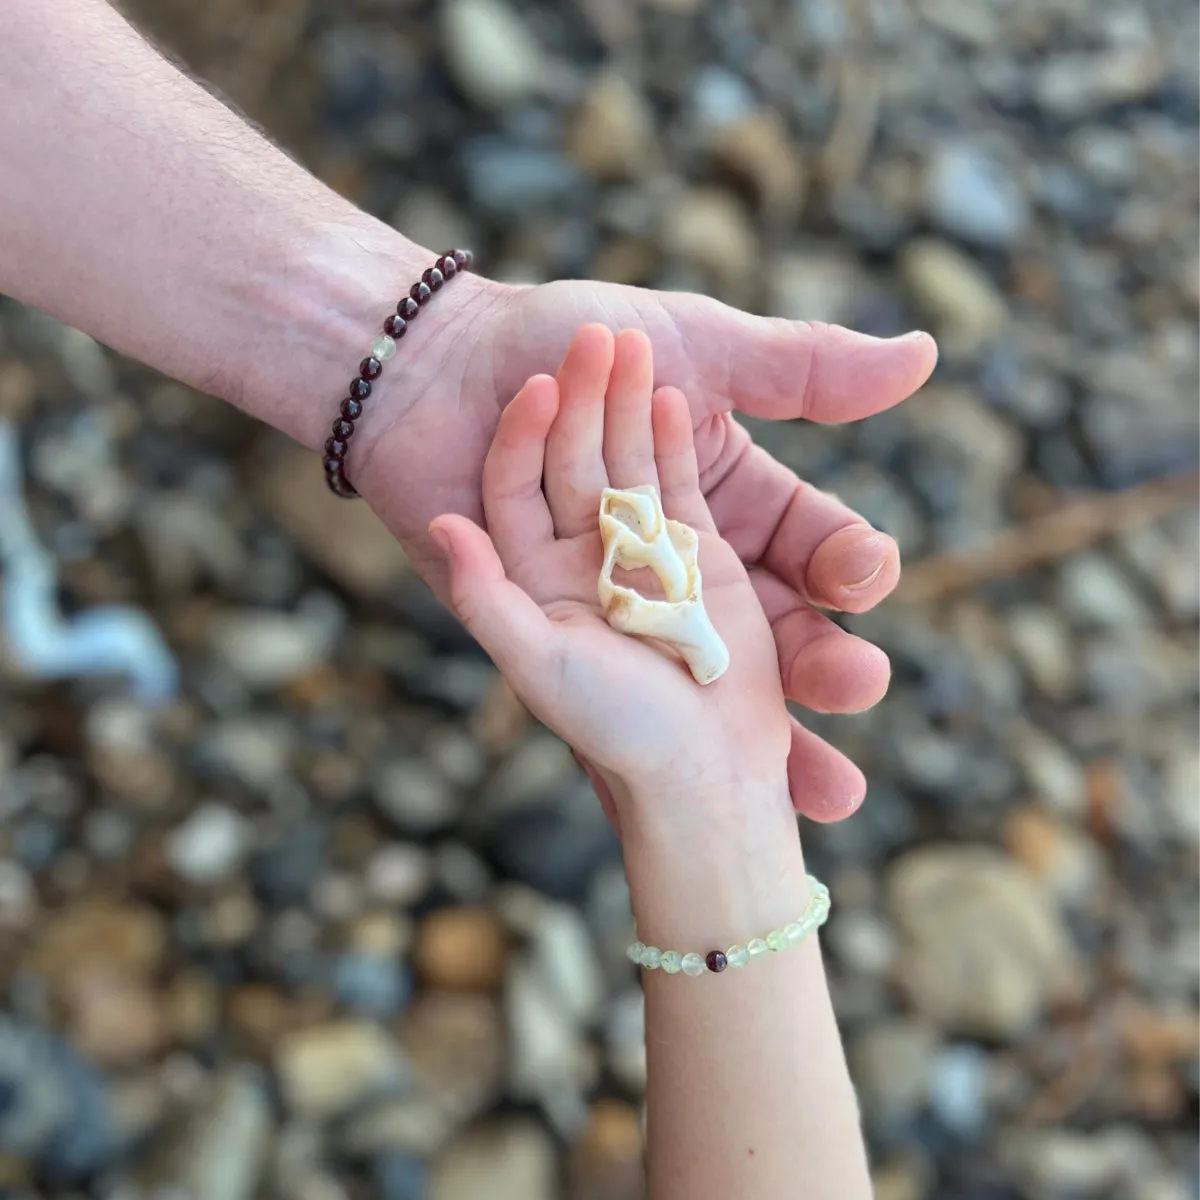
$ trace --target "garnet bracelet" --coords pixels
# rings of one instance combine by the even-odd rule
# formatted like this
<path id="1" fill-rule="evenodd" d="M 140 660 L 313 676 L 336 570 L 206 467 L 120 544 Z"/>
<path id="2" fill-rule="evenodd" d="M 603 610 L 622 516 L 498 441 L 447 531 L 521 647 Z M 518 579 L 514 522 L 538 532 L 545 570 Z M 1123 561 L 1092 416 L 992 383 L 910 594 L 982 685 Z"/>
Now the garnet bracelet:
<path id="1" fill-rule="evenodd" d="M 345 467 L 349 444 L 356 422 L 363 412 L 363 403 L 371 394 L 373 381 L 381 375 L 384 363 L 395 357 L 398 341 L 405 336 L 409 323 L 416 318 L 421 309 L 446 282 L 472 265 L 473 257 L 471 250 L 455 249 L 437 258 L 433 266 L 426 269 L 397 306 L 396 313 L 385 320 L 381 332 L 372 342 L 370 355 L 361 362 L 358 373 L 349 385 L 349 393 L 341 402 L 339 415 L 332 425 L 331 436 L 325 441 L 323 462 L 328 486 L 338 496 L 349 500 L 359 494 L 346 478 Z"/>
<path id="2" fill-rule="evenodd" d="M 648 970 L 660 969 L 669 974 L 683 973 L 695 977 L 708 972 L 717 974 L 729 967 L 740 968 L 772 951 L 778 953 L 802 941 L 825 922 L 829 914 L 830 900 L 828 888 L 810 874 L 807 878 L 811 897 L 803 914 L 794 922 L 768 933 L 764 937 L 751 939 L 744 945 L 734 945 L 725 950 L 714 949 L 702 954 L 693 952 L 684 954 L 674 951 L 662 951 L 639 940 L 631 943 L 626 952 L 628 959 Z"/>

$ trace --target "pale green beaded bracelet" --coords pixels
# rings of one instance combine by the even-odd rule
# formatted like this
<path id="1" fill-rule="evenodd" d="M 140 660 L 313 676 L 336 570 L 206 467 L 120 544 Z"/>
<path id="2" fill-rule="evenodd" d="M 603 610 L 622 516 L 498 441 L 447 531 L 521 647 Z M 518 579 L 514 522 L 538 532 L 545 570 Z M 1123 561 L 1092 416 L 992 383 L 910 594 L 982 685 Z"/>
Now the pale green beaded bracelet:
<path id="1" fill-rule="evenodd" d="M 771 951 L 779 953 L 802 940 L 826 922 L 830 908 L 830 899 L 827 887 L 810 874 L 807 878 L 810 892 L 809 902 L 798 920 L 768 933 L 762 938 L 755 938 L 742 945 L 731 946 L 725 951 L 713 950 L 704 955 L 696 953 L 681 954 L 674 951 L 664 951 L 635 939 L 628 947 L 625 954 L 634 963 L 650 970 L 661 969 L 668 974 L 682 973 L 695 977 L 706 972 L 721 973 L 727 966 L 741 967 Z"/>

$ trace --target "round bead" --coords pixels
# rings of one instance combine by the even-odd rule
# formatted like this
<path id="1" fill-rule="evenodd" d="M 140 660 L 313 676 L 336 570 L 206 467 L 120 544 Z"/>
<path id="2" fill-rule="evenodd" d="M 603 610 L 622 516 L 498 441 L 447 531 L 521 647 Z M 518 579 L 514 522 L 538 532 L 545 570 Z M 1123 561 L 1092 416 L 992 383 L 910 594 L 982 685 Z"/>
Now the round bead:
<path id="1" fill-rule="evenodd" d="M 444 277 L 440 269 L 436 266 L 425 269 L 420 279 L 433 291 L 437 291 L 444 285 Z"/>
<path id="2" fill-rule="evenodd" d="M 718 950 L 714 950 L 709 952 L 705 959 L 705 963 L 709 971 L 713 973 L 719 973 L 725 970 L 727 965 L 727 956 L 722 952 Z"/>
<path id="3" fill-rule="evenodd" d="M 327 481 L 332 491 L 339 497 L 349 499 L 355 498 L 359 495 L 356 490 L 341 474 L 327 476 Z"/>
<path id="4" fill-rule="evenodd" d="M 365 379 L 361 377 L 351 381 L 348 389 L 351 397 L 360 400 L 367 398 L 371 393 L 371 384 Z"/>
<path id="5" fill-rule="evenodd" d="M 405 335 L 407 328 L 407 322 L 404 317 L 397 315 L 392 315 L 387 318 L 384 323 L 383 328 L 385 334 L 397 340 L 401 338 Z"/>
<path id="6" fill-rule="evenodd" d="M 661 963 L 662 952 L 659 948 L 652 946 L 647 946 L 642 950 L 641 961 L 641 965 L 647 969 L 657 969 Z"/>
<path id="7" fill-rule="evenodd" d="M 436 265 L 446 280 L 453 278 L 457 274 L 458 268 L 452 256 L 448 254 L 442 256 L 437 260 Z"/>
<path id="8" fill-rule="evenodd" d="M 726 952 L 726 957 L 728 965 L 739 968 L 745 966 L 749 960 L 749 956 L 746 946 L 738 944 L 728 948 Z"/>
<path id="9" fill-rule="evenodd" d="M 756 938 L 750 940 L 747 944 L 747 952 L 750 958 L 756 958 L 766 953 L 768 949 L 767 943 L 762 939 Z"/>
<path id="10" fill-rule="evenodd" d="M 343 399 L 341 406 L 341 412 L 346 419 L 352 421 L 356 420 L 362 415 L 363 409 L 362 403 L 356 397 L 350 396 Z"/>
<path id="11" fill-rule="evenodd" d="M 780 952 L 788 948 L 790 943 L 785 933 L 779 930 L 772 930 L 768 934 L 765 940 L 769 949 L 775 952 Z"/>
<path id="12" fill-rule="evenodd" d="M 694 977 L 701 975 L 705 970 L 705 963 L 703 958 L 697 953 L 689 953 L 682 958 L 681 963 L 681 968 L 685 974 Z"/>
<path id="13" fill-rule="evenodd" d="M 642 952 L 646 949 L 644 942 L 638 941 L 634 941 L 627 947 L 626 954 L 630 961 L 640 965 Z"/>
<path id="14" fill-rule="evenodd" d="M 420 307 L 416 300 L 409 296 L 407 296 L 397 304 L 397 314 L 409 321 L 419 313 Z"/>
<path id="15" fill-rule="evenodd" d="M 429 285 L 424 282 L 418 282 L 413 285 L 409 294 L 418 304 L 422 305 L 428 302 L 432 295 L 432 291 Z"/>
<path id="16" fill-rule="evenodd" d="M 324 468 L 327 474 L 331 474 L 340 473 L 344 466 L 344 461 L 342 457 L 330 455 L 324 458 L 323 462 Z"/>
<path id="17" fill-rule="evenodd" d="M 331 437 L 326 440 L 324 447 L 326 455 L 338 458 L 344 458 L 348 450 L 348 442 L 335 437 Z"/>
<path id="18" fill-rule="evenodd" d="M 665 951 L 661 957 L 661 969 L 666 973 L 672 975 L 677 973 L 681 970 L 682 962 L 682 955 L 674 951 Z"/>
<path id="19" fill-rule="evenodd" d="M 373 339 L 371 350 L 372 356 L 382 363 L 390 360 L 396 354 L 396 345 L 394 340 L 389 336 L 382 334 Z"/>
<path id="20" fill-rule="evenodd" d="M 456 249 L 451 252 L 458 269 L 464 269 L 470 266 L 473 260 L 473 256 L 470 250 Z"/>
<path id="21" fill-rule="evenodd" d="M 805 930 L 800 922 L 792 922 L 785 927 L 784 932 L 790 943 L 796 943 L 802 940 L 805 935 Z"/>
<path id="22" fill-rule="evenodd" d="M 354 430 L 354 426 L 352 422 L 343 418 L 339 418 L 332 424 L 332 433 L 335 438 L 344 441 L 348 440 L 351 436 Z"/>
<path id="23" fill-rule="evenodd" d="M 360 375 L 363 380 L 374 380 L 380 376 L 382 369 L 382 363 L 377 359 L 373 357 L 369 357 L 360 362 Z"/>

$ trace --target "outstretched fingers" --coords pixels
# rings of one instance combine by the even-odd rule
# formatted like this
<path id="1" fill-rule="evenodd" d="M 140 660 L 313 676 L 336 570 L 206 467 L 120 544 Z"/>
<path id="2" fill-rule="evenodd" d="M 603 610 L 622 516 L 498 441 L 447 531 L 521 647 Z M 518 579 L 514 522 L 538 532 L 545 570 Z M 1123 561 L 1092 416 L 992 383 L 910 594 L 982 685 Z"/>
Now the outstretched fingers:
<path id="1" fill-rule="evenodd" d="M 450 602 L 454 612 L 508 680 L 519 697 L 529 705 L 546 679 L 554 676 L 554 660 L 560 652 L 560 637 L 553 623 L 526 592 L 508 579 L 499 555 L 487 533 L 464 516 L 448 514 L 434 519 L 428 532 L 446 556 L 450 573 Z"/>
<path id="2" fill-rule="evenodd" d="M 652 400 L 653 449 L 660 492 L 666 516 L 690 526 L 698 531 L 715 533 L 716 529 L 711 513 L 701 491 L 691 416 L 687 399 L 677 388 L 663 387 L 654 393 Z"/>
<path id="3" fill-rule="evenodd" d="M 488 530 L 503 563 L 512 570 L 536 548 L 553 540 L 555 528 L 543 489 L 543 475 L 547 439 L 559 409 L 559 388 L 555 379 L 545 374 L 532 377 L 502 412 L 492 444 L 485 461 L 482 478 L 482 495 Z"/>

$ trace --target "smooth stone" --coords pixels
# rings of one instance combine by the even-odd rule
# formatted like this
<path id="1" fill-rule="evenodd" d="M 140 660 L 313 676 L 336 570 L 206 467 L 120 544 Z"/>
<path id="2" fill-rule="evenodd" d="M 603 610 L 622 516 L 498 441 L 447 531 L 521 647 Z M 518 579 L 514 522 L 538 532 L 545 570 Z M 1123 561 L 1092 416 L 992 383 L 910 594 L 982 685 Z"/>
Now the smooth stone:
<path id="1" fill-rule="evenodd" d="M 428 1095 L 434 1109 L 455 1122 L 467 1121 L 492 1105 L 503 1091 L 506 1049 L 504 1020 L 496 1000 L 477 994 L 425 991 L 405 1009 L 398 1032 L 417 1084 Z"/>
<path id="2" fill-rule="evenodd" d="M 1030 794 L 1056 813 L 1068 818 L 1082 816 L 1086 802 L 1087 784 L 1083 766 L 1050 734 L 1031 724 L 1021 724 L 1012 735 L 1010 744 L 1013 757 L 1022 771 Z"/>
<path id="3" fill-rule="evenodd" d="M 429 1169 L 422 1159 L 407 1154 L 389 1153 L 376 1158 L 371 1165 L 371 1175 L 378 1200 L 423 1200 L 427 1194 Z"/>
<path id="4" fill-rule="evenodd" d="M 1070 695 L 1077 677 L 1076 654 L 1067 624 L 1055 609 L 1042 605 L 1027 603 L 1012 609 L 1008 615 L 1008 632 L 1013 650 L 1036 688 L 1049 699 L 1063 701 Z"/>
<path id="5" fill-rule="evenodd" d="M 405 964 L 392 957 L 362 953 L 339 954 L 334 961 L 332 977 L 335 996 L 349 1010 L 369 1017 L 384 1018 L 393 1016 L 404 1007 L 412 993 L 413 988 L 412 977 Z"/>
<path id="6" fill-rule="evenodd" d="M 426 1158 L 437 1152 L 451 1136 L 455 1123 L 423 1094 L 392 1098 L 353 1114 L 347 1121 L 339 1136 L 339 1144 L 346 1154 L 355 1158 L 372 1158 L 396 1155 Z"/>
<path id="7" fill-rule="evenodd" d="M 504 981 L 508 957 L 508 938 L 503 926 L 492 911 L 486 908 L 448 907 L 431 912 L 420 924 L 414 955 L 414 966 L 424 985 L 432 988 L 468 991 L 491 991 L 499 988 Z"/>
<path id="8" fill-rule="evenodd" d="M 876 1121 L 887 1123 L 901 1122 L 913 1116 L 927 1103 L 938 1040 L 933 1024 L 919 1018 L 890 1018 L 877 1021 L 850 1041 L 848 1051 L 851 1073 L 869 1111 Z"/>
<path id="9" fill-rule="evenodd" d="M 1030 221 L 1029 206 L 1021 186 L 1001 163 L 979 147 L 964 142 L 942 144 L 937 147 L 928 168 L 925 184 L 926 207 L 933 224 L 952 236 L 990 247 L 1008 247 L 1021 238 Z"/>
<path id="10" fill-rule="evenodd" d="M 1094 840 L 1050 812 L 1036 807 L 1023 807 L 1013 811 L 1005 821 L 1002 837 L 1010 852 L 1047 886 L 1062 903 L 1082 907 L 1107 884 L 1108 866 L 1104 853 Z"/>
<path id="11" fill-rule="evenodd" d="M 239 867 L 250 848 L 253 832 L 251 825 L 239 812 L 215 802 L 205 802 L 193 810 L 181 825 L 168 835 L 163 844 L 167 861 L 178 874 L 190 882 L 203 885 L 216 882 Z"/>
<path id="12" fill-rule="evenodd" d="M 330 849 L 330 833 L 328 827 L 315 817 L 301 817 L 287 822 L 281 830 L 272 837 L 263 836 L 265 844 L 256 849 L 250 860 L 249 874 L 256 893 L 268 906 L 277 907 L 305 903 L 309 897 L 314 881 L 324 869 Z"/>
<path id="13" fill-rule="evenodd" d="M 494 135 L 482 134 L 470 138 L 459 150 L 468 195 L 473 209 L 496 219 L 512 219 L 531 211 L 566 210 L 589 193 L 589 184 L 578 167 L 555 151 L 507 141 Z"/>
<path id="14" fill-rule="evenodd" d="M 1008 304 L 1003 294 L 983 268 L 947 242 L 929 238 L 911 240 L 901 254 L 899 264 L 901 275 L 920 308 L 937 323 L 938 329 L 951 341 L 956 352 L 971 356 L 1002 333 L 1009 321 Z"/>
<path id="15" fill-rule="evenodd" d="M 634 180 L 658 162 L 654 116 L 643 95 L 618 73 L 606 71 L 593 80 L 571 122 L 566 136 L 565 151 L 590 176 L 604 180 Z"/>
<path id="16" fill-rule="evenodd" d="M 672 206 L 671 217 L 664 231 L 664 245 L 667 252 L 699 270 L 718 288 L 737 296 L 747 292 L 759 255 L 758 237 L 750 217 L 731 192 L 715 187 L 696 187 L 682 193 Z"/>
<path id="17" fill-rule="evenodd" d="M 554 1200 L 558 1196 L 557 1155 L 549 1134 L 540 1124 L 527 1117 L 497 1118 L 469 1129 L 447 1146 L 434 1165 L 429 1200 L 478 1200 L 485 1195 L 491 1200 Z"/>
<path id="18" fill-rule="evenodd" d="M 440 31 L 448 68 L 456 84 L 465 95 L 481 108 L 492 110 L 503 109 L 536 93 L 544 83 L 547 65 L 545 55 L 532 31 L 517 11 L 501 0 L 451 0 L 439 8 Z"/>
<path id="19" fill-rule="evenodd" d="M 364 874 L 367 894 L 380 903 L 402 908 L 415 904 L 427 893 L 433 881 L 433 866 L 429 852 L 422 847 L 410 843 L 396 842 L 383 846 L 367 861 Z"/>
<path id="20" fill-rule="evenodd" d="M 1154 623 L 1153 613 L 1133 582 L 1113 559 L 1098 552 L 1087 552 L 1070 557 L 1059 566 L 1059 595 L 1062 608 L 1086 628 L 1098 628 L 1118 630 L 1134 627 L 1146 627 Z"/>
<path id="21" fill-rule="evenodd" d="M 853 259 L 846 254 L 814 246 L 779 255 L 768 277 L 768 310 L 771 315 L 791 320 L 817 321 L 833 324 L 851 325 L 856 308 L 869 288 L 869 283 Z"/>
<path id="22" fill-rule="evenodd" d="M 758 100 L 751 86 L 741 77 L 723 65 L 707 64 L 694 71 L 692 78 L 691 102 L 698 122 L 702 127 L 718 128 L 732 124 L 750 115 L 758 106 Z"/>
<path id="23" fill-rule="evenodd" d="M 439 771 L 423 760 L 411 758 L 398 758 L 382 763 L 374 773 L 373 792 L 377 805 L 400 831 L 422 835 L 442 831 L 455 823 L 461 808 L 461 800 L 452 783 Z"/>
<path id="24" fill-rule="evenodd" d="M 945 1127 L 961 1137 L 975 1137 L 985 1128 L 987 1117 L 987 1086 L 988 1054 L 981 1047 L 969 1044 L 943 1046 L 934 1060 L 928 1086 L 930 1107 Z"/>
<path id="25" fill-rule="evenodd" d="M 325 1119 L 341 1114 L 372 1096 L 397 1089 L 407 1078 L 407 1069 L 397 1044 L 384 1029 L 366 1020 L 343 1019 L 289 1033 L 281 1041 L 275 1057 L 275 1066 L 284 1100 L 290 1110 L 307 1118 Z"/>
<path id="26" fill-rule="evenodd" d="M 904 938 L 899 961 L 902 982 L 920 1012 L 951 1031 L 1006 1040 L 1020 1036 L 1039 1017 L 1053 996 L 1067 992 L 1078 981 L 1079 960 L 1061 913 L 1048 892 L 1029 871 L 1008 856 L 987 846 L 931 846 L 906 853 L 891 866 L 887 878 L 888 905 Z"/>
<path id="27" fill-rule="evenodd" d="M 585 1129 L 571 1148 L 568 1164 L 568 1193 L 573 1200 L 645 1200 L 642 1124 L 638 1111 L 634 1106 L 617 1099 L 606 1098 L 596 1101 L 591 1108 Z"/>
<path id="28" fill-rule="evenodd" d="M 265 714 L 241 714 L 236 719 L 215 723 L 204 731 L 194 747 L 198 768 L 204 772 L 214 774 L 222 783 L 227 776 L 257 791 L 268 791 L 281 778 L 290 774 L 292 757 L 296 747 L 296 731 L 288 721 L 277 716 Z"/>
<path id="29" fill-rule="evenodd" d="M 209 648 L 215 659 L 236 677 L 254 690 L 268 690 L 296 680 L 329 660 L 336 644 L 339 629 L 332 613 L 227 608 L 219 612 L 210 627 Z"/>

